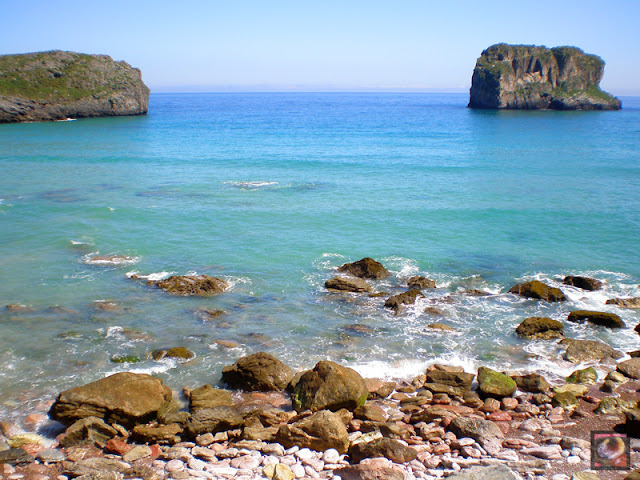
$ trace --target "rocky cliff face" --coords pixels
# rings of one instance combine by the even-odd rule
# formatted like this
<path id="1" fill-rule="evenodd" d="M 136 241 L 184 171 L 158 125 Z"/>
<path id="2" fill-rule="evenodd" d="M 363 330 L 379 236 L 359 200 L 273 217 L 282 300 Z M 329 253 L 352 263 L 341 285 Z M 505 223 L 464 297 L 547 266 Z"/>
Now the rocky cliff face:
<path id="1" fill-rule="evenodd" d="M 125 62 L 117 62 L 105 55 L 90 55 L 59 51 L 0 56 L 0 123 L 59 120 L 69 118 L 145 114 L 148 110 L 149 89 L 142 81 L 140 70 L 133 68 Z"/>
<path id="2" fill-rule="evenodd" d="M 497 44 L 485 50 L 478 59 L 473 73 L 469 108 L 514 109 L 598 110 L 616 110 L 621 108 L 621 101 L 598 88 L 602 78 L 604 69 L 604 61 L 598 56 L 585 54 L 582 50 L 574 47 L 558 47 L 550 49 L 536 46 Z"/>

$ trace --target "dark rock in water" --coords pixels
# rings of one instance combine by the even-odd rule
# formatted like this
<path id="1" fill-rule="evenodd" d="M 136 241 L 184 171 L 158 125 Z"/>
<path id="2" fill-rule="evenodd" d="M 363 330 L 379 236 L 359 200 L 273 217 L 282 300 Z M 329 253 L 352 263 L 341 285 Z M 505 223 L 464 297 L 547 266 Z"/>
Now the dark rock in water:
<path id="1" fill-rule="evenodd" d="M 399 313 L 403 305 L 407 305 L 414 304 L 418 298 L 425 297 L 419 290 L 414 289 L 400 294 L 389 297 L 386 301 L 384 305 L 387 308 L 393 309 L 397 313 Z"/>
<path id="2" fill-rule="evenodd" d="M 579 363 L 596 360 L 602 362 L 607 362 L 620 358 L 624 355 L 610 346 L 598 341 L 567 339 L 566 338 L 559 342 L 561 345 L 567 345 L 567 349 L 562 358 L 573 363 Z"/>
<path id="3" fill-rule="evenodd" d="M 233 406 L 233 399 L 230 391 L 219 389 L 215 389 L 210 385 L 207 384 L 191 391 L 189 398 L 190 402 L 189 409 L 192 414 L 199 409 L 204 408 L 212 408 L 218 406 Z"/>
<path id="4" fill-rule="evenodd" d="M 509 290 L 509 293 L 513 293 L 527 298 L 538 299 L 554 302 L 561 302 L 567 300 L 565 296 L 560 289 L 549 286 L 537 280 L 531 281 L 516 285 Z"/>
<path id="5" fill-rule="evenodd" d="M 477 377 L 479 385 L 478 390 L 486 396 L 501 398 L 511 396 L 516 391 L 517 386 L 514 380 L 508 376 L 486 367 L 479 367 Z"/>
<path id="6" fill-rule="evenodd" d="M 376 280 L 384 279 L 390 276 L 390 272 L 380 263 L 368 257 L 366 257 L 358 261 L 351 263 L 347 263 L 338 268 L 338 272 L 347 272 L 357 277 Z"/>
<path id="7" fill-rule="evenodd" d="M 465 294 L 471 296 L 489 296 L 492 294 L 491 293 L 478 289 L 472 289 L 464 291 Z"/>
<path id="8" fill-rule="evenodd" d="M 434 330 L 437 330 L 447 332 L 456 332 L 457 330 L 453 327 L 440 323 L 434 323 L 426 325 L 428 326 L 426 327 Z"/>
<path id="9" fill-rule="evenodd" d="M 123 61 L 116 62 L 106 55 L 89 55 L 72 52 L 50 51 L 44 52 L 0 56 L 0 123 L 64 120 L 68 118 L 75 118 L 145 114 L 148 110 L 149 90 L 142 81 L 140 70 L 133 68 Z"/>
<path id="10" fill-rule="evenodd" d="M 224 367 L 222 371 L 222 380 L 231 387 L 251 391 L 280 391 L 284 390 L 292 379 L 294 374 L 293 370 L 276 358 L 264 352 L 257 353 L 241 358 L 232 365 Z"/>
<path id="11" fill-rule="evenodd" d="M 293 423 L 284 425 L 279 428 L 276 438 L 277 442 L 287 448 L 297 446 L 323 452 L 330 448 L 334 448 L 340 453 L 346 453 L 350 442 L 346 428 L 339 416 L 327 410 L 322 410 L 298 421 Z"/>
<path id="12" fill-rule="evenodd" d="M 436 282 L 423 276 L 413 276 L 408 279 L 407 284 L 410 289 L 416 289 L 420 290 L 425 289 L 432 289 L 436 288 Z"/>
<path id="13" fill-rule="evenodd" d="M 51 418 L 65 424 L 70 425 L 78 420 L 92 416 L 98 417 L 109 423 L 119 423 L 126 427 L 154 420 L 162 408 L 172 400 L 172 390 L 159 379 L 145 374 L 137 374 L 124 372 L 115 374 L 100 380 L 64 391 L 59 395 L 49 412 Z"/>
<path id="14" fill-rule="evenodd" d="M 68 447 L 89 444 L 94 444 L 101 448 L 104 448 L 108 440 L 118 435 L 118 431 L 104 422 L 101 418 L 93 417 L 88 417 L 77 421 L 67 428 L 59 442 L 62 447 Z"/>
<path id="15" fill-rule="evenodd" d="M 366 378 L 365 381 L 365 385 L 368 391 L 370 392 L 368 396 L 369 399 L 379 399 L 388 397 L 395 389 L 395 382 L 383 381 L 379 379 L 371 378 Z"/>
<path id="16" fill-rule="evenodd" d="M 153 351 L 151 355 L 153 359 L 157 361 L 161 360 L 165 358 L 172 358 L 184 361 L 187 361 L 195 358 L 195 353 L 188 349 L 184 347 L 174 347 L 169 349 L 161 349 Z"/>
<path id="17" fill-rule="evenodd" d="M 210 309 L 202 307 L 197 310 L 197 314 L 199 315 L 201 319 L 207 321 L 211 321 L 217 319 L 217 318 L 226 314 L 226 312 L 222 310 Z"/>
<path id="18" fill-rule="evenodd" d="M 302 375 L 295 386 L 291 395 L 293 407 L 298 412 L 308 409 L 312 411 L 327 410 L 335 411 L 345 408 L 352 411 L 359 406 L 364 405 L 369 393 L 364 380 L 355 370 L 330 361 L 322 361 L 317 363 L 313 370 L 309 370 Z"/>
<path id="19" fill-rule="evenodd" d="M 110 358 L 110 362 L 115 363 L 139 363 L 141 360 L 141 358 L 137 356 L 133 355 L 115 355 Z"/>
<path id="20" fill-rule="evenodd" d="M 519 376 L 512 376 L 511 378 L 515 381 L 517 386 L 519 390 L 526 392 L 535 393 L 544 393 L 550 390 L 551 386 L 541 375 L 533 373 Z"/>
<path id="21" fill-rule="evenodd" d="M 244 421 L 242 415 L 235 408 L 228 406 L 219 406 L 211 408 L 205 408 L 199 409 L 191 415 L 186 426 L 186 430 L 190 437 L 194 437 L 203 433 L 215 433 L 230 430 L 241 427 Z"/>
<path id="22" fill-rule="evenodd" d="M 631 359 L 618 363 L 616 367 L 617 371 L 628 377 L 636 380 L 640 379 L 640 358 L 631 358 Z"/>
<path id="23" fill-rule="evenodd" d="M 32 463 L 36 460 L 24 450 L 21 448 L 11 448 L 8 450 L 0 451 L 0 464 L 20 465 Z"/>
<path id="24" fill-rule="evenodd" d="M 45 312 L 60 315 L 66 315 L 75 316 L 79 314 L 80 313 L 76 310 L 65 307 L 63 307 L 58 305 L 54 305 L 47 308 Z"/>
<path id="25" fill-rule="evenodd" d="M 443 310 L 437 307 L 429 306 L 424 309 L 423 312 L 424 313 L 428 315 L 435 316 L 442 316 L 446 313 Z"/>
<path id="26" fill-rule="evenodd" d="M 229 286 L 228 282 L 222 279 L 203 275 L 186 275 L 184 276 L 172 276 L 168 278 L 154 282 L 148 282 L 156 286 L 169 293 L 185 296 L 209 296 L 215 294 L 224 292 Z"/>
<path id="27" fill-rule="evenodd" d="M 30 313 L 35 311 L 35 309 L 22 304 L 9 304 L 5 307 L 8 312 L 17 313 Z"/>
<path id="28" fill-rule="evenodd" d="M 563 280 L 563 284 L 567 285 L 571 285 L 584 290 L 593 291 L 600 290 L 603 285 L 602 281 L 595 279 L 587 277 L 579 276 L 566 276 Z"/>
<path id="29" fill-rule="evenodd" d="M 356 324 L 345 325 L 344 329 L 346 332 L 359 335 L 370 335 L 376 332 L 374 329 L 365 325 Z"/>
<path id="30" fill-rule="evenodd" d="M 405 463 L 415 459 L 417 455 L 416 450 L 403 444 L 396 440 L 388 438 L 379 438 L 372 441 L 357 443 L 350 447 L 349 452 L 349 456 L 354 463 L 358 463 L 366 458 L 384 457 L 395 463 Z"/>
<path id="31" fill-rule="evenodd" d="M 325 282 L 325 288 L 331 291 L 340 292 L 367 293 L 372 291 L 372 287 L 367 282 L 360 278 L 333 277 L 335 278 L 330 279 Z"/>
<path id="32" fill-rule="evenodd" d="M 470 108 L 512 109 L 599 110 L 617 110 L 621 108 L 621 102 L 616 98 L 601 90 L 599 86 L 604 70 L 604 61 L 598 56 L 586 54 L 580 49 L 573 47 L 558 47 L 550 49 L 540 46 L 497 44 L 485 49 L 478 59 L 473 73 L 469 104 Z"/>
<path id="33" fill-rule="evenodd" d="M 133 436 L 137 441 L 151 444 L 172 445 L 181 441 L 180 435 L 183 431 L 183 429 L 178 423 L 174 423 L 167 425 L 138 425 L 133 428 Z"/>
<path id="34" fill-rule="evenodd" d="M 608 299 L 605 304 L 612 304 L 622 308 L 636 309 L 640 309 L 640 297 L 632 297 L 628 298 L 620 298 Z"/>
<path id="35" fill-rule="evenodd" d="M 468 418 L 459 416 L 452 420 L 449 429 L 456 434 L 458 438 L 467 437 L 472 438 L 478 442 L 491 456 L 501 450 L 502 446 L 503 433 L 498 426 L 492 421 L 473 418 Z"/>
<path id="36" fill-rule="evenodd" d="M 596 325 L 599 325 L 611 328 L 625 328 L 625 324 L 619 316 L 615 314 L 606 312 L 588 311 L 581 310 L 579 311 L 572 311 L 568 316 L 568 320 L 577 323 L 583 323 L 587 321 Z"/>
<path id="37" fill-rule="evenodd" d="M 528 317 L 516 329 L 516 333 L 520 336 L 531 339 L 548 339 L 563 338 L 563 326 L 561 322 L 545 317 Z"/>

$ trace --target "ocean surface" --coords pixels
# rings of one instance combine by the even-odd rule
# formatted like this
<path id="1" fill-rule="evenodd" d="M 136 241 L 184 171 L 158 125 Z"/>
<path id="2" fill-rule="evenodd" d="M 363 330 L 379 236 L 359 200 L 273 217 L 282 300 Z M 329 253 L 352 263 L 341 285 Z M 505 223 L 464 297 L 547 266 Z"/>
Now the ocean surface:
<path id="1" fill-rule="evenodd" d="M 175 389 L 219 382 L 221 368 L 247 354 L 266 350 L 298 370 L 310 367 L 323 358 L 349 365 L 365 376 L 411 379 L 434 362 L 462 365 L 470 371 L 482 364 L 502 370 L 539 371 L 553 379 L 576 368 L 561 359 L 563 349 L 553 342 L 521 340 L 513 331 L 528 316 L 546 316 L 563 321 L 568 337 L 602 340 L 623 351 L 640 349 L 640 336 L 632 330 L 640 321 L 640 312 L 604 304 L 608 298 L 640 295 L 640 98 L 622 98 L 623 110 L 616 112 L 475 111 L 466 108 L 467 94 L 233 94 L 153 94 L 148 116 L 92 119 L 50 123 L 0 125 L 0 417 L 20 418 L 62 390 L 120 371 L 153 372 Z M 393 295 L 405 290 L 407 277 L 424 274 L 439 285 L 398 315 L 383 307 L 385 298 L 329 293 L 323 286 L 341 264 L 369 256 L 383 263 L 393 274 L 373 287 Z M 525 300 L 505 292 L 516 283 L 536 278 L 558 287 L 567 274 L 593 276 L 606 282 L 603 291 L 589 292 L 562 286 L 570 301 L 560 304 Z M 153 278 L 186 273 L 208 274 L 230 281 L 230 291 L 210 298 L 171 296 L 130 276 Z M 578 308 L 618 312 L 628 326 L 620 331 L 566 322 L 567 313 Z M 152 350 L 176 346 L 189 347 L 197 356 L 189 363 L 150 360 Z M 95 262 L 94 255 L 125 255 L 122 262 Z M 456 332 L 438 332 L 426 326 L 436 321 L 451 326 Z M 471 288 L 492 293 L 484 298 L 462 293 Z M 199 308 L 225 311 L 210 319 Z M 8 304 L 25 304 L 27 311 L 8 311 Z M 115 363 L 117 356 L 139 361 Z M 423 312 L 435 306 L 442 315 Z"/>

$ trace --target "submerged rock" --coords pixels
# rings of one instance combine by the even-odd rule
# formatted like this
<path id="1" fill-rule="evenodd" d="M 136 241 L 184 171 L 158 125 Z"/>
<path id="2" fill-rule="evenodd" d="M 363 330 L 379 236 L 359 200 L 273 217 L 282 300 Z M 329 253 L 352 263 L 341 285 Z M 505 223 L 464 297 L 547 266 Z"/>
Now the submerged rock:
<path id="1" fill-rule="evenodd" d="M 616 98 L 601 90 L 599 86 L 604 70 L 604 61 L 596 55 L 590 55 L 575 47 L 558 47 L 550 49 L 541 46 L 525 45 L 510 45 L 502 43 L 486 48 L 478 59 L 473 73 L 469 104 L 469 108 L 514 109 L 602 110 L 617 110 L 621 108 L 621 102 Z"/>
<path id="2" fill-rule="evenodd" d="M 393 310 L 398 314 L 401 310 L 403 305 L 410 305 L 415 303 L 418 298 L 423 298 L 424 296 L 420 291 L 416 289 L 405 292 L 389 297 L 385 302 L 384 306 Z"/>
<path id="3" fill-rule="evenodd" d="M 325 287 L 330 291 L 341 292 L 368 293 L 372 291 L 372 287 L 364 280 L 360 278 L 333 277 L 325 282 Z"/>
<path id="4" fill-rule="evenodd" d="M 241 358 L 232 365 L 224 367 L 222 371 L 222 380 L 231 387 L 241 389 L 248 391 L 281 391 L 285 389 L 295 374 L 292 369 L 273 356 L 264 352 L 259 352 L 254 354 Z"/>
<path id="5" fill-rule="evenodd" d="M 357 277 L 376 280 L 380 280 L 390 276 L 390 272 L 380 263 L 368 257 L 366 257 L 358 261 L 351 263 L 347 263 L 338 268 L 338 272 L 347 272 Z"/>
<path id="6" fill-rule="evenodd" d="M 562 323 L 558 321 L 545 317 L 528 317 L 516 329 L 516 333 L 520 336 L 531 339 L 550 339 L 561 338 L 564 336 Z"/>
<path id="7" fill-rule="evenodd" d="M 408 279 L 407 284 L 410 289 L 416 289 L 420 290 L 425 289 L 432 289 L 436 288 L 436 282 L 423 276 L 413 276 Z"/>
<path id="8" fill-rule="evenodd" d="M 608 299 L 605 304 L 612 304 L 622 308 L 636 309 L 640 309 L 640 297 L 632 297 L 628 298 L 618 298 Z"/>
<path id="9" fill-rule="evenodd" d="M 612 328 L 625 328 L 625 324 L 619 316 L 615 314 L 606 312 L 580 310 L 570 312 L 567 319 L 570 321 L 578 323 L 583 323 L 586 321 L 593 324 Z"/>
<path id="10" fill-rule="evenodd" d="M 157 281 L 148 283 L 156 286 L 169 293 L 184 296 L 208 296 L 226 291 L 229 286 L 228 282 L 222 279 L 208 276 L 209 275 L 186 275 L 182 276 L 173 276 Z"/>
<path id="11" fill-rule="evenodd" d="M 177 359 L 183 361 L 187 361 L 195 358 L 195 353 L 185 347 L 174 347 L 169 349 L 161 349 L 153 351 L 151 355 L 153 359 L 157 361 L 161 360 L 165 358 L 172 358 Z"/>
<path id="12" fill-rule="evenodd" d="M 623 357 L 622 353 L 614 349 L 610 346 L 601 342 L 590 340 L 565 339 L 559 342 L 561 345 L 567 345 L 567 349 L 562 358 L 573 363 L 579 363 L 596 360 L 602 362 L 610 361 Z"/>
<path id="13" fill-rule="evenodd" d="M 544 300 L 552 302 L 560 302 L 568 300 L 561 290 L 557 288 L 549 286 L 537 280 L 533 280 L 525 283 L 518 284 L 511 288 L 509 292 L 528 298 Z"/>
<path id="14" fill-rule="evenodd" d="M 563 280 L 563 284 L 568 285 L 574 286 L 581 289 L 585 290 L 592 291 L 600 290 L 603 286 L 603 282 L 599 280 L 588 277 L 578 276 L 566 276 Z"/>

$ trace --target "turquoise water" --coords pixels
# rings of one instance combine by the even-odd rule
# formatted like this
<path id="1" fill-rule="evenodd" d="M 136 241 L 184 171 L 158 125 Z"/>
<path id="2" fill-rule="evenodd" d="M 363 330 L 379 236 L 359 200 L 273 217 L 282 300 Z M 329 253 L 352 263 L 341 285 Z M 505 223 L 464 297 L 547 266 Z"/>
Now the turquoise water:
<path id="1" fill-rule="evenodd" d="M 524 342 L 513 335 L 514 328 L 528 315 L 546 315 L 563 321 L 570 310 L 582 308 L 616 311 L 630 327 L 620 331 L 564 323 L 567 336 L 604 340 L 625 351 L 640 348 L 640 337 L 633 331 L 640 314 L 603 304 L 608 297 L 640 296 L 640 98 L 623 98 L 622 112 L 508 112 L 467 110 L 467 94 L 344 94 L 240 94 L 152 95 L 149 116 L 0 126 L 0 305 L 20 303 L 33 308 L 31 312 L 0 312 L 0 412 L 22 413 L 65 388 L 121 370 L 156 372 L 175 388 L 219 382 L 221 367 L 257 350 L 269 351 L 296 368 L 307 368 L 326 357 L 354 367 L 365 375 L 411 378 L 435 361 L 457 363 L 470 369 L 482 364 L 500 368 L 562 373 L 570 370 L 553 342 Z M 401 292 L 408 276 L 419 274 L 435 279 L 440 287 L 396 317 L 382 307 L 385 299 L 328 294 L 322 286 L 340 264 L 367 256 L 380 260 L 394 275 L 374 287 L 390 294 Z M 169 296 L 127 276 L 200 272 L 228 279 L 233 287 L 226 293 L 207 299 Z M 591 294 L 563 286 L 571 300 L 562 306 L 522 300 L 503 292 L 519 281 L 538 278 L 558 286 L 564 274 L 587 274 L 606 281 L 605 290 Z M 197 358 L 188 364 L 160 363 L 145 359 L 148 351 L 182 345 L 195 351 Z M 131 261 L 117 265 L 91 265 L 91 255 L 127 255 Z M 226 314 L 211 321 L 202 320 L 197 308 L 223 309 Z M 453 326 L 458 332 L 445 334 L 425 328 L 434 321 Z M 134 355 L 144 360 L 134 364 L 111 363 L 114 355 Z M 459 293 L 471 287 L 490 291 L 490 297 L 472 297 Z M 95 310 L 93 301 L 115 301 L 119 310 Z M 426 306 L 438 306 L 444 314 L 438 317 L 422 313 Z M 356 324 L 371 328 L 368 334 L 354 334 L 348 326 Z M 238 348 L 221 347 L 215 340 L 237 341 Z"/>

